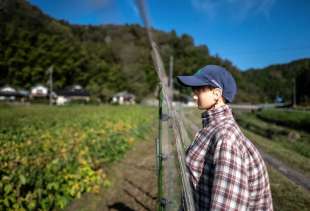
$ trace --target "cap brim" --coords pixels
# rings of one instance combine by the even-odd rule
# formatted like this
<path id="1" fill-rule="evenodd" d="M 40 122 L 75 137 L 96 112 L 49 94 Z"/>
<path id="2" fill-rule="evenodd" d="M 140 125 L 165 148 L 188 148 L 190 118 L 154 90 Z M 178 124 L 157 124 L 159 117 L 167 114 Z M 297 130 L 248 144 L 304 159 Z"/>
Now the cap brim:
<path id="1" fill-rule="evenodd" d="M 203 81 L 199 78 L 194 76 L 177 76 L 177 79 L 180 84 L 184 86 L 192 87 L 203 86 L 209 85 L 210 84 L 205 82 L 207 81 Z"/>

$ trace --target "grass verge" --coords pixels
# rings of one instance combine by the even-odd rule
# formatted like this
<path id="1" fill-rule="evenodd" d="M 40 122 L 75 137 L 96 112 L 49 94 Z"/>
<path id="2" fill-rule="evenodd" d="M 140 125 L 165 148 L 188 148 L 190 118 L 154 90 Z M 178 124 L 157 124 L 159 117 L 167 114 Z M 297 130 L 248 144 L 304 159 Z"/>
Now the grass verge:
<path id="1" fill-rule="evenodd" d="M 267 166 L 269 175 L 273 201 L 274 210 L 277 211 L 290 211 L 295 210 L 302 211 L 309 210 L 310 204 L 310 195 L 309 193 L 298 186 L 294 184 L 284 176 L 269 166 Z"/>

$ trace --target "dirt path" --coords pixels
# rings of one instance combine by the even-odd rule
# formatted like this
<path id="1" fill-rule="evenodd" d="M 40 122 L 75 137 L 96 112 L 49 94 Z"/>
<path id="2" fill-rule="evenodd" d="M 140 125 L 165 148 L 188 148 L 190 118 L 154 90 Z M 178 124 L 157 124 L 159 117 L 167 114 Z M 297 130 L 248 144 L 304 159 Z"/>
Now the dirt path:
<path id="1" fill-rule="evenodd" d="M 101 193 L 96 195 L 92 194 L 86 194 L 80 199 L 75 201 L 69 206 L 68 211 L 78 211 L 83 210 L 96 211 L 103 210 L 112 211 L 155 210 L 156 204 L 157 185 L 155 171 L 155 145 L 154 140 L 147 140 L 135 144 L 133 148 L 125 156 L 122 160 L 115 163 L 113 165 L 109 170 L 108 177 L 112 181 L 112 186 Z"/>
<path id="2" fill-rule="evenodd" d="M 275 158 L 270 155 L 259 149 L 260 152 L 266 163 L 267 163 L 284 175 L 296 184 L 309 191 L 310 191 L 310 178 L 309 178 L 302 174 L 292 169 L 283 163 L 279 160 Z"/>
<path id="3" fill-rule="evenodd" d="M 284 175 L 293 182 L 298 185 L 304 189 L 308 191 L 310 191 L 310 178 L 300 173 L 286 165 L 278 159 L 266 153 L 260 149 L 259 150 L 265 162 Z M 183 114 L 182 116 L 185 121 L 190 128 L 190 129 L 194 131 L 198 131 L 199 127 Z"/>

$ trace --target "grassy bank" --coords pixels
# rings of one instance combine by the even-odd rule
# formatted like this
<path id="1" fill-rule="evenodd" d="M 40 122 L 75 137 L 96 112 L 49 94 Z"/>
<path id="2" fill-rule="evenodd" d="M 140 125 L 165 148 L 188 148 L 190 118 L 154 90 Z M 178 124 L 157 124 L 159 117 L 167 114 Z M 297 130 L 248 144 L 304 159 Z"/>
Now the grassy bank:
<path id="1" fill-rule="evenodd" d="M 275 170 L 268 166 L 268 171 L 269 175 L 273 201 L 274 209 L 276 211 L 290 211 L 294 210 L 303 211 L 309 210 L 310 204 L 310 196 L 309 192 L 306 191 L 294 184 L 285 177 Z"/>
<path id="2" fill-rule="evenodd" d="M 310 112 L 306 111 L 283 110 L 271 109 L 266 109 L 257 113 L 257 116 L 262 119 L 269 122 L 293 128 L 300 130 L 303 130 L 307 132 L 310 132 Z"/>
<path id="3" fill-rule="evenodd" d="M 245 129 L 242 129 L 246 137 L 252 141 L 255 145 L 267 153 L 282 161 L 287 165 L 296 170 L 310 177 L 310 159 L 306 158 L 298 153 L 294 151 L 288 149 L 280 144 L 281 143 L 274 142 L 265 138 Z"/>
<path id="4" fill-rule="evenodd" d="M 283 147 L 287 149 L 295 152 L 309 159 L 310 157 L 310 134 L 303 131 L 281 126 L 264 121 L 259 118 L 254 114 L 250 113 L 244 113 L 246 114 L 238 115 L 236 118 L 239 124 L 244 128 L 266 138 L 272 141 L 272 142 L 276 142 Z"/>

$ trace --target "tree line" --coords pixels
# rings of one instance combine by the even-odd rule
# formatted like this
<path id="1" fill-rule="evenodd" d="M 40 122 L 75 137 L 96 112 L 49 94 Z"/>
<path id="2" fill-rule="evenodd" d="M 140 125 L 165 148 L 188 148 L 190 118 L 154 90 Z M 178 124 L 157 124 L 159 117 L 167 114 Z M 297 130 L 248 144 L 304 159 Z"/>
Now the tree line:
<path id="1" fill-rule="evenodd" d="M 2 0 L 0 8 L 1 39 L 0 46 L 0 85 L 8 84 L 28 89 L 36 83 L 46 83 L 48 78 L 45 71 L 53 64 L 54 70 L 54 83 L 55 89 L 60 89 L 73 84 L 79 84 L 86 88 L 93 96 L 99 98 L 103 101 L 108 101 L 115 92 L 125 90 L 135 93 L 138 100 L 153 94 L 158 83 L 157 77 L 150 54 L 150 49 L 144 28 L 136 24 L 126 25 L 73 25 L 63 20 L 57 20 L 45 14 L 39 9 L 24 0 Z M 295 66 L 302 67 L 309 76 L 309 60 L 299 61 L 289 66 L 294 71 L 286 70 L 282 71 L 287 66 L 272 66 L 262 70 L 254 70 L 242 72 L 228 60 L 216 55 L 211 55 L 206 45 L 196 46 L 193 39 L 189 34 L 178 35 L 174 30 L 167 32 L 153 29 L 155 39 L 158 44 L 167 70 L 170 56 L 174 55 L 174 75 L 191 74 L 198 69 L 207 64 L 218 64 L 224 66 L 232 73 L 236 80 L 239 88 L 236 101 L 249 102 L 269 101 L 273 99 L 275 94 L 267 88 L 268 81 L 271 76 L 276 79 L 270 90 L 277 90 L 287 98 L 289 94 L 287 77 L 300 75 L 302 71 L 295 72 Z M 174 83 L 175 87 L 182 94 L 189 94 L 189 90 Z M 301 76 L 299 80 L 305 80 Z M 302 100 L 310 97 L 303 97 Z"/>

